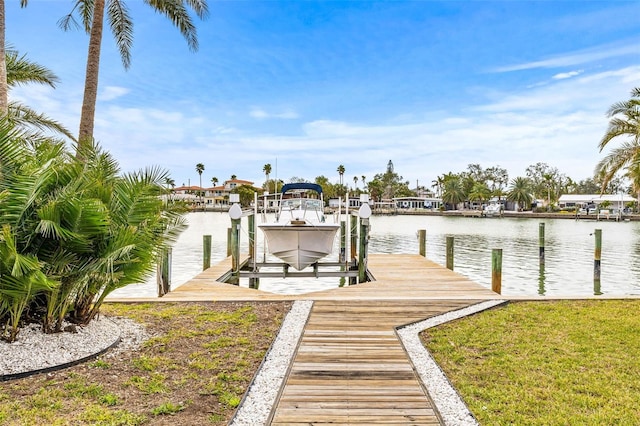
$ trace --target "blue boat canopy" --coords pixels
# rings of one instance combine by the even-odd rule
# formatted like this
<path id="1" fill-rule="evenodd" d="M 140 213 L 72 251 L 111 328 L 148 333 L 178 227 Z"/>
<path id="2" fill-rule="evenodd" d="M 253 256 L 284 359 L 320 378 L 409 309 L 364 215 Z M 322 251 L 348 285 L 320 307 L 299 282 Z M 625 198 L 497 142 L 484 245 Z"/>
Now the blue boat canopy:
<path id="1" fill-rule="evenodd" d="M 311 183 L 290 183 L 284 185 L 281 190 L 282 195 L 288 191 L 295 190 L 315 190 L 318 194 L 322 194 L 322 188 L 319 184 Z"/>

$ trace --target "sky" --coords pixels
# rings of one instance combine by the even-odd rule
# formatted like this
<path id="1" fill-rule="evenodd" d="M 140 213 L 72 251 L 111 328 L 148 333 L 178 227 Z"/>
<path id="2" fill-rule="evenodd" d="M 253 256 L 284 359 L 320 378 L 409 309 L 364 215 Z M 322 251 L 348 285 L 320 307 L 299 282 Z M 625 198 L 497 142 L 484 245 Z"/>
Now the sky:
<path id="1" fill-rule="evenodd" d="M 465 171 L 470 163 L 507 168 L 510 179 L 524 175 L 528 166 L 543 161 L 576 181 L 591 177 L 598 161 L 605 155 L 597 147 L 608 126 L 607 110 L 613 103 L 629 99 L 632 88 L 640 86 L 640 1 L 596 1 L 210 1 L 207 20 L 195 19 L 200 49 L 191 51 L 177 29 L 140 0 L 124 0 L 135 23 L 131 67 L 125 71 L 110 32 L 103 38 L 99 89 L 94 136 L 100 145 L 114 155 L 125 173 L 156 165 L 168 170 L 177 185 L 200 185 L 196 164 L 203 163 L 202 186 L 209 187 L 214 176 L 222 183 L 233 175 L 263 185 L 265 163 L 272 166 L 271 176 L 287 182 L 295 177 L 312 181 L 321 174 L 337 184 L 339 164 L 345 167 L 344 182 L 353 186 L 384 172 L 389 161 L 413 189 L 417 184 L 430 187 L 437 176 Z M 72 10 L 73 0 L 30 0 L 25 9 L 16 1 L 6 2 L 6 42 L 31 60 L 50 68 L 61 80 L 55 89 L 32 84 L 12 89 L 9 96 L 58 121 L 77 134 L 82 101 L 88 37 L 82 30 L 63 32 L 56 22 Z"/>

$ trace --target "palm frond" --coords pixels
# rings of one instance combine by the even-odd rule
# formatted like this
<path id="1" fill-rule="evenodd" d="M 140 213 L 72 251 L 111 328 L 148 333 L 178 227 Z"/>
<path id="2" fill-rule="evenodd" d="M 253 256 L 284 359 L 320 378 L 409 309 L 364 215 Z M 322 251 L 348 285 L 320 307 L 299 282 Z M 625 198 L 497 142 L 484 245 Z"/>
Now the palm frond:
<path id="1" fill-rule="evenodd" d="M 31 83 L 38 83 L 48 85 L 53 88 L 59 82 L 59 78 L 50 70 L 45 67 L 27 59 L 26 55 L 20 56 L 17 51 L 10 49 L 6 51 L 7 83 L 9 87 L 13 87 L 19 85 Z"/>
<path id="2" fill-rule="evenodd" d="M 186 40 L 190 50 L 197 51 L 199 46 L 198 45 L 197 32 L 192 20 L 185 5 L 183 0 L 145 0 L 146 3 L 157 12 L 163 15 L 170 20 L 173 24 L 180 32 Z M 195 13 L 204 13 L 206 16 L 207 10 L 199 6 Z"/>
<path id="3" fill-rule="evenodd" d="M 130 14 L 124 2 L 119 0 L 112 0 L 108 2 L 107 11 L 107 19 L 118 48 L 125 69 L 130 68 L 131 58 L 131 49 L 133 42 L 133 22 L 130 16 Z"/>
<path id="4" fill-rule="evenodd" d="M 60 123 L 48 117 L 44 114 L 40 114 L 28 107 L 17 102 L 14 101 L 9 103 L 8 120 L 12 123 L 23 127 L 30 128 L 28 127 L 36 128 L 42 131 L 51 131 L 63 135 L 73 141 L 76 141 L 74 135 Z"/>

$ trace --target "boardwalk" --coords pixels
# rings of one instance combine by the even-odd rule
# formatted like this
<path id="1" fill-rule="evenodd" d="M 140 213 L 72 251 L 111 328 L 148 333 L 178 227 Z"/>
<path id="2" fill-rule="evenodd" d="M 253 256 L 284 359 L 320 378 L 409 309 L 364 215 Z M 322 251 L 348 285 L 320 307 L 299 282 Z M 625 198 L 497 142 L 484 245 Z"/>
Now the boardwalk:
<path id="1" fill-rule="evenodd" d="M 424 386 L 417 377 L 395 332 L 395 327 L 452 310 L 462 308 L 477 302 L 460 300 L 432 302 L 425 300 L 419 302 L 404 300 L 372 300 L 363 302 L 324 300 L 315 303 L 280 399 L 272 415 L 272 425 L 367 424 L 386 424 L 440 425 L 440 420 Z"/>
<path id="2" fill-rule="evenodd" d="M 497 294 L 458 274 L 417 255 L 371 255 L 367 266 L 376 281 L 351 286 L 298 295 L 277 295 L 215 281 L 230 269 L 230 259 L 221 262 L 163 297 L 161 301 L 220 301 L 313 300 L 314 304 L 299 346 L 270 418 L 272 425 L 370 424 L 439 425 L 442 421 L 428 394 L 429 384 L 420 381 L 395 331 L 397 327 L 487 300 L 501 298 Z"/>

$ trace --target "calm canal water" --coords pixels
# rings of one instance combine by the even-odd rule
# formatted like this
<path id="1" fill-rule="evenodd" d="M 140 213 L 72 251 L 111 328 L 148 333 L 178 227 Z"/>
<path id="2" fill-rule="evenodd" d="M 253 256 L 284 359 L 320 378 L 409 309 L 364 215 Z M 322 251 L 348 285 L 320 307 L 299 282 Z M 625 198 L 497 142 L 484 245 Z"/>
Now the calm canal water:
<path id="1" fill-rule="evenodd" d="M 417 231 L 425 228 L 427 233 L 427 258 L 444 266 L 445 260 L 446 236 L 454 236 L 454 270 L 486 287 L 491 288 L 491 249 L 503 249 L 502 294 L 509 296 L 544 295 L 548 296 L 631 295 L 640 295 L 640 222 L 617 222 L 559 219 L 480 218 L 428 216 L 398 216 L 372 216 L 369 247 L 370 253 L 419 253 Z M 173 248 L 172 285 L 173 290 L 199 273 L 202 268 L 202 235 L 212 235 L 212 265 L 226 257 L 226 235 L 231 221 L 226 213 L 208 212 L 188 214 L 189 227 L 180 237 Z M 289 278 L 285 279 L 260 279 L 260 289 L 274 293 L 295 294 L 337 287 L 340 282 L 335 278 Z M 146 282 L 117 290 L 111 295 L 119 297 L 157 296 L 155 276 Z M 592 234 L 595 229 L 602 229 L 602 246 L 601 279 L 599 286 L 593 279 L 595 238 Z M 544 270 L 540 271 L 538 257 L 538 243 L 539 223 L 545 223 L 545 248 L 546 260 Z M 242 220 L 241 251 L 248 252 L 247 219 Z M 258 231 L 258 259 L 262 259 L 263 235 Z M 337 249 L 328 260 L 337 260 Z M 278 261 L 268 256 L 267 260 Z"/>

